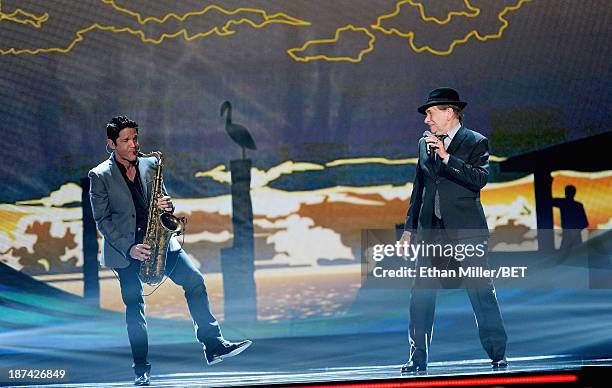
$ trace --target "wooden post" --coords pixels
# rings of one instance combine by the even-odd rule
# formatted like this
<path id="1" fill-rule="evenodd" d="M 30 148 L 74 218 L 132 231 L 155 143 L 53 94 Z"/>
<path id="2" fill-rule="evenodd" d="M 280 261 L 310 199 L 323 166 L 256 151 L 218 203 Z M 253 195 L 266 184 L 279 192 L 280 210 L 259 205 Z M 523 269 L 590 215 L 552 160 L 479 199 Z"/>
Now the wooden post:
<path id="1" fill-rule="evenodd" d="M 254 276 L 254 233 L 252 203 L 250 194 L 251 168 L 251 159 L 234 160 L 230 163 L 232 182 L 231 192 L 232 196 L 232 218 L 234 239 L 232 247 L 221 250 L 221 267 L 223 276 L 225 321 L 253 322 L 257 320 L 257 309 L 256 286 Z"/>
<path id="2" fill-rule="evenodd" d="M 100 306 L 99 266 L 97 257 L 99 245 L 98 247 L 97 231 L 94 219 L 89 196 L 90 181 L 88 177 L 81 179 L 82 195 L 83 245 L 83 268 L 84 298 L 87 303 L 96 306 Z"/>

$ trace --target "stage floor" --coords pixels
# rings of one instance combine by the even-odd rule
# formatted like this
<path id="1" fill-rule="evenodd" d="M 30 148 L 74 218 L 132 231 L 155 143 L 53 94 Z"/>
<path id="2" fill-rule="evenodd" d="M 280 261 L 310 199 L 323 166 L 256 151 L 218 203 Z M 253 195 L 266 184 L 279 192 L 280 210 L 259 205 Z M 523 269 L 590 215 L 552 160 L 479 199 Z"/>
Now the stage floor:
<path id="1" fill-rule="evenodd" d="M 440 310 L 436 317 L 436 335 L 431 348 L 428 375 L 400 376 L 400 365 L 408 359 L 408 316 L 388 314 L 393 308 L 385 304 L 385 295 L 374 295 L 372 310 L 359 315 L 252 327 L 224 324 L 224 335 L 231 340 L 252 339 L 254 344 L 241 355 L 212 366 L 206 365 L 202 346 L 195 341 L 192 322 L 149 318 L 149 360 L 152 365 L 153 387 L 188 387 L 269 386 L 339 382 L 390 381 L 456 376 L 487 376 L 532 373 L 577 372 L 585 366 L 612 365 L 612 315 L 609 290 L 590 290 L 582 292 L 566 290 L 545 293 L 527 290 L 503 290 L 499 295 L 504 301 L 504 317 L 509 339 L 507 353 L 511 365 L 505 372 L 493 372 L 478 338 L 478 332 L 465 293 L 448 293 L 439 300 Z M 42 292 L 21 291 L 16 285 L 0 289 L 0 301 L 5 312 L 0 320 L 0 385 L 31 386 L 35 383 L 59 387 L 108 387 L 131 386 L 133 381 L 132 360 L 123 314 L 89 307 L 76 298 L 51 297 Z M 9 378 L 10 370 L 59 369 L 69 372 L 65 379 L 49 381 Z M 305 329 L 310 335 L 300 336 L 286 335 Z M 407 308 L 393 307 L 407 313 Z"/>
<path id="2" fill-rule="evenodd" d="M 426 373 L 415 375 L 403 375 L 399 372 L 401 365 L 364 366 L 328 368 L 317 368 L 313 369 L 269 372 L 259 372 L 250 370 L 238 371 L 204 372 L 164 374 L 152 374 L 151 386 L 158 387 L 210 387 L 282 386 L 294 384 L 317 384 L 335 382 L 339 383 L 356 382 L 366 382 L 373 383 L 384 380 L 406 381 L 417 378 L 447 377 L 454 376 L 463 378 L 476 377 L 510 376 L 530 372 L 537 372 L 547 374 L 570 372 L 576 372 L 586 367 L 607 366 L 612 367 L 612 359 L 579 360 L 566 356 L 544 356 L 540 357 L 526 357 L 510 358 L 508 370 L 500 371 L 493 371 L 489 365 L 489 360 L 479 359 L 450 362 L 434 362 L 430 364 Z M 131 380 L 100 383 L 45 384 L 45 387 L 69 388 L 74 387 L 123 387 L 133 385 Z"/>

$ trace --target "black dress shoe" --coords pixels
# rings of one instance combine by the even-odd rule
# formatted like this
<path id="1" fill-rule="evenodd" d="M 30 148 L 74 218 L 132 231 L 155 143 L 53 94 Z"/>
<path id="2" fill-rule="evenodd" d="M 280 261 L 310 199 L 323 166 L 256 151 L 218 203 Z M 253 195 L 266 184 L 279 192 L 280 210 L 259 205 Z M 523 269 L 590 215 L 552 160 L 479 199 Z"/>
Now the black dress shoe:
<path id="1" fill-rule="evenodd" d="M 134 381 L 134 385 L 137 386 L 149 386 L 150 384 L 150 373 L 148 372 L 144 372 L 136 377 Z"/>
<path id="2" fill-rule="evenodd" d="M 205 350 L 206 358 L 208 365 L 212 365 L 223 361 L 223 359 L 235 356 L 239 354 L 248 348 L 252 343 L 252 341 L 248 340 L 237 342 L 232 342 L 224 340 L 217 348 L 210 350 L 212 351 Z"/>
<path id="3" fill-rule="evenodd" d="M 496 361 L 494 361 L 491 363 L 494 370 L 506 369 L 508 367 L 508 363 L 505 357 L 503 359 Z"/>
<path id="4" fill-rule="evenodd" d="M 426 365 L 417 363 L 410 361 L 401 367 L 401 373 L 403 374 L 414 373 L 418 373 L 425 372 L 427 368 Z"/>

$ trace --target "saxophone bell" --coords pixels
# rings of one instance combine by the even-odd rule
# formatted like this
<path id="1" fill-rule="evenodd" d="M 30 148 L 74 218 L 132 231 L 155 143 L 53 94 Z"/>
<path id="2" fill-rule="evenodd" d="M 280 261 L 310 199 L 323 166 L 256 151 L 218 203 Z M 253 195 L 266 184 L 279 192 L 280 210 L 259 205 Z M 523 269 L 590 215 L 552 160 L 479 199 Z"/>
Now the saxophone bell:
<path id="1" fill-rule="evenodd" d="M 177 217 L 172 214 L 168 212 L 163 212 L 160 216 L 160 221 L 163 227 L 168 231 L 173 233 L 177 235 L 181 234 L 183 230 L 183 223 L 186 217 Z"/>

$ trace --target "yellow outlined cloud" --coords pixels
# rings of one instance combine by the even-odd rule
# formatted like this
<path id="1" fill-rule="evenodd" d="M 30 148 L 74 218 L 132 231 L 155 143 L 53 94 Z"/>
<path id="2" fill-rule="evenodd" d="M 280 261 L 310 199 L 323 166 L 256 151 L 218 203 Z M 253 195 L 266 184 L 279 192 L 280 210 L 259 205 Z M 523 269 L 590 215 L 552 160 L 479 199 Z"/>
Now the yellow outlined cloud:
<path id="1" fill-rule="evenodd" d="M 37 55 L 43 53 L 68 53 L 79 43 L 84 40 L 84 35 L 94 30 L 109 31 L 115 33 L 127 33 L 139 37 L 143 43 L 159 44 L 166 39 L 172 39 L 182 35 L 185 40 L 189 41 L 215 34 L 221 36 L 233 34 L 231 33 L 224 33 L 215 27 L 206 32 L 189 35 L 185 28 L 173 34 L 163 33 L 158 39 L 148 38 L 144 32 L 140 30 L 136 30 L 126 27 L 119 28 L 112 26 L 106 26 L 95 23 L 88 27 L 78 31 L 75 38 L 71 41 L 69 45 L 63 48 L 58 47 L 31 49 L 18 49 L 12 48 L 5 50 L 0 49 L 0 55 L 5 55 L 9 54 L 18 55 L 22 55 L 26 54 L 33 55 Z"/>
<path id="2" fill-rule="evenodd" d="M 157 38 L 149 37 L 143 30 L 95 23 L 76 32 L 72 41 L 66 47 L 57 47 L 26 49 L 11 48 L 7 49 L 0 49 L 0 55 L 35 55 L 43 53 L 68 53 L 79 43 L 84 40 L 86 34 L 95 30 L 109 31 L 113 33 L 127 33 L 137 37 L 145 44 L 161 44 L 164 40 L 182 37 L 187 42 L 213 35 L 226 36 L 236 33 L 231 27 L 246 24 L 254 28 L 262 28 L 270 24 L 284 24 L 303 27 L 312 24 L 281 12 L 268 14 L 265 10 L 245 7 L 229 10 L 217 5 L 211 5 L 199 10 L 187 12 L 181 15 L 171 12 L 159 18 L 154 16 L 144 17 L 142 14 L 116 4 L 115 0 L 100 0 L 103 4 L 110 5 L 115 11 L 134 17 L 139 25 L 143 26 L 150 23 L 163 24 L 171 20 L 182 22 L 191 17 L 204 15 L 214 10 L 237 19 L 229 19 L 222 27 L 217 26 L 203 32 L 192 34 L 186 28 L 170 33 L 163 33 Z M 451 11 L 442 19 L 427 15 L 423 4 L 415 0 L 401 0 L 396 3 L 394 12 L 380 16 L 370 28 L 386 35 L 396 35 L 408 39 L 409 48 L 418 53 L 427 52 L 434 55 L 443 56 L 452 54 L 457 45 L 464 44 L 472 38 L 483 42 L 494 39 L 500 39 L 510 23 L 503 17 L 509 12 L 518 10 L 525 3 L 532 0 L 519 0 L 515 5 L 506 7 L 497 15 L 497 19 L 501 22 L 501 26 L 496 33 L 482 36 L 476 29 L 471 31 L 461 38 L 453 40 L 447 49 L 438 50 L 426 45 L 419 47 L 414 43 L 415 31 L 404 32 L 394 28 L 385 28 L 380 24 L 385 20 L 398 16 L 403 5 L 407 5 L 418 8 L 419 17 L 423 22 L 441 25 L 447 24 L 455 17 L 477 18 L 480 14 L 480 9 L 470 4 L 469 0 L 462 0 L 467 10 L 461 11 Z M 308 62 L 318 60 L 324 60 L 332 62 L 361 62 L 364 56 L 374 50 L 377 37 L 367 27 L 356 27 L 350 24 L 336 29 L 334 39 L 318 39 L 307 41 L 302 47 L 287 49 L 287 54 L 296 62 Z M 314 45 L 339 43 L 341 33 L 349 30 L 365 34 L 369 39 L 367 48 L 361 49 L 355 56 L 303 55 L 299 55 Z M 40 16 L 35 15 L 20 8 L 9 14 L 2 12 L 0 0 L 0 21 L 6 20 L 39 28 L 50 18 L 47 13 Z M 253 20 L 253 16 L 261 17 L 261 22 Z M 236 17 L 241 14 L 252 14 L 249 16 Z"/>
<path id="3" fill-rule="evenodd" d="M 509 23 L 504 17 L 509 12 L 518 10 L 525 3 L 532 0 L 519 0 L 516 5 L 505 7 L 496 17 L 502 24 L 496 33 L 482 36 L 477 30 L 472 30 L 464 36 L 454 40 L 446 50 L 437 50 L 429 46 L 418 47 L 414 42 L 415 31 L 403 32 L 395 28 L 385 29 L 381 24 L 383 20 L 392 18 L 400 14 L 401 7 L 407 4 L 418 9 L 420 18 L 423 22 L 441 25 L 447 24 L 455 17 L 478 18 L 482 10 L 472 5 L 468 0 L 463 0 L 468 11 L 449 11 L 444 19 L 439 19 L 433 16 L 427 16 L 423 4 L 414 0 L 402 0 L 397 2 L 394 12 L 377 17 L 377 23 L 369 27 L 372 29 L 386 35 L 397 35 L 408 39 L 409 47 L 416 53 L 428 52 L 435 55 L 442 56 L 451 55 L 457 45 L 466 43 L 469 39 L 473 37 L 482 42 L 501 38 Z M 295 54 L 300 53 L 315 44 L 327 44 L 339 42 L 340 33 L 349 27 L 356 28 L 350 25 L 337 28 L 334 39 L 319 39 L 307 41 L 302 47 L 290 49 L 286 51 L 295 61 L 306 62 L 318 60 L 337 61 L 345 61 L 355 63 L 361 62 L 364 55 L 373 51 L 377 37 L 370 32 L 367 28 L 359 27 L 360 31 L 366 33 L 370 38 L 368 49 L 362 50 L 354 57 L 333 57 L 322 55 L 300 57 Z"/>
<path id="4" fill-rule="evenodd" d="M 169 19 L 174 19 L 181 22 L 185 21 L 189 17 L 206 15 L 205 14 L 214 10 L 229 16 L 233 16 L 242 13 L 252 13 L 262 17 L 263 23 L 258 24 L 247 18 L 242 18 L 238 20 L 230 20 L 220 29 L 225 32 L 229 32 L 229 26 L 234 24 L 237 25 L 244 23 L 248 24 L 255 28 L 261 28 L 269 24 L 287 24 L 297 26 L 310 26 L 311 23 L 298 19 L 281 12 L 270 15 L 265 11 L 260 9 L 243 7 L 230 11 L 216 5 L 210 5 L 198 11 L 191 11 L 179 16 L 174 13 L 169 13 L 161 18 L 151 16 L 145 18 L 139 13 L 117 5 L 114 0 L 101 0 L 103 3 L 108 4 L 120 13 L 124 13 L 134 17 L 137 19 L 138 24 L 143 25 L 150 23 L 165 24 Z"/>
<path id="5" fill-rule="evenodd" d="M 366 27 L 356 27 L 351 24 L 341 27 L 336 30 L 334 38 L 313 40 L 306 42 L 302 47 L 289 49 L 287 52 L 295 61 L 302 62 L 307 62 L 317 60 L 326 60 L 331 62 L 338 61 L 346 61 L 356 63 L 361 61 L 364 55 L 374 50 L 374 43 L 376 40 L 376 36 L 371 33 Z M 363 32 L 369 39 L 367 48 L 363 49 L 354 57 L 332 57 L 325 55 L 317 55 L 300 57 L 295 53 L 301 53 L 307 50 L 311 45 L 316 45 L 336 43 L 339 41 L 341 33 L 348 30 L 356 32 Z"/>
<path id="6" fill-rule="evenodd" d="M 500 39 L 503 35 L 504 30 L 508 27 L 509 23 L 504 17 L 507 13 L 520 9 L 522 5 L 532 0 L 519 0 L 515 5 L 506 7 L 497 15 L 497 18 L 502 24 L 496 33 L 482 36 L 477 30 L 473 30 L 467 33 L 464 37 L 453 40 L 447 50 L 437 50 L 429 46 L 417 47 L 414 42 L 415 35 L 414 31 L 404 32 L 398 30 L 394 28 L 386 29 L 380 25 L 381 20 L 396 16 L 399 12 L 399 7 L 396 7 L 396 11 L 392 14 L 380 16 L 377 20 L 377 23 L 371 27 L 387 35 L 397 35 L 401 37 L 407 38 L 410 48 L 417 53 L 428 52 L 435 55 L 442 56 L 451 55 L 457 45 L 466 43 L 469 39 L 473 37 L 482 42 L 495 39 Z M 421 9 L 422 5 L 411 0 L 403 0 L 398 4 L 409 4 L 413 6 L 417 6 Z M 444 21 L 432 20 L 441 25 L 451 22 L 450 14 Z M 478 15 L 464 15 L 468 17 L 474 17 Z M 468 0 L 464 0 L 467 6 L 469 4 Z"/>
<path id="7" fill-rule="evenodd" d="M 143 43 L 160 44 L 165 40 L 180 37 L 187 41 L 191 41 L 212 35 L 227 36 L 237 32 L 229 28 L 234 25 L 247 24 L 254 28 L 262 28 L 270 24 L 286 24 L 296 26 L 309 26 L 310 23 L 280 12 L 270 15 L 264 10 L 252 8 L 238 8 L 231 11 L 216 5 L 210 5 L 201 10 L 188 12 L 180 16 L 174 13 L 168 13 L 163 18 L 149 17 L 145 18 L 139 13 L 116 5 L 114 0 L 99 0 L 103 3 L 110 5 L 118 12 L 127 14 L 136 18 L 138 24 L 142 25 L 153 22 L 162 24 L 171 19 L 181 22 L 192 16 L 201 16 L 213 10 L 232 17 L 241 14 L 254 14 L 262 18 L 263 22 L 257 22 L 247 17 L 243 17 L 228 20 L 223 26 L 211 28 L 204 32 L 192 34 L 185 28 L 172 33 L 163 33 L 157 38 L 148 37 L 144 31 L 127 27 L 120 27 L 95 23 L 76 32 L 72 41 L 66 47 L 58 47 L 27 49 L 10 48 L 6 49 L 0 49 L 0 55 L 35 55 L 43 53 L 68 53 L 79 43 L 83 41 L 85 34 L 95 30 L 109 31 L 113 33 L 127 33 L 139 37 Z M 38 22 L 38 28 L 43 21 L 49 20 L 47 13 L 40 18 L 19 9 L 12 14 L 20 13 L 35 18 Z"/>
<path id="8" fill-rule="evenodd" d="M 2 11 L 2 1 L 0 0 L 0 22 L 6 20 L 14 22 L 20 24 L 28 24 L 36 28 L 40 28 L 44 22 L 48 21 L 49 15 L 46 13 L 40 16 L 37 16 L 18 7 L 14 12 L 8 14 Z"/>
<path id="9" fill-rule="evenodd" d="M 420 18 L 425 22 L 432 22 L 440 25 L 444 25 L 449 23 L 454 16 L 464 16 L 468 18 L 477 18 L 480 14 L 480 9 L 470 4 L 469 0 L 463 0 L 465 5 L 471 12 L 463 11 L 449 11 L 445 19 L 441 20 L 431 16 L 426 16 L 423 4 L 412 0 L 403 0 L 396 3 L 395 11 L 389 14 L 378 17 L 376 25 L 372 26 L 373 28 L 380 27 L 381 20 L 392 18 L 398 16 L 404 4 L 408 4 L 413 7 L 418 7 Z"/>

